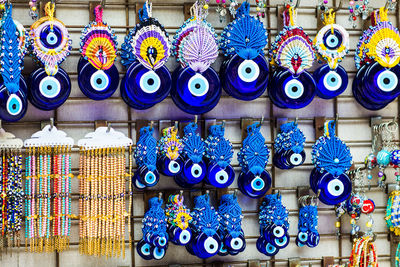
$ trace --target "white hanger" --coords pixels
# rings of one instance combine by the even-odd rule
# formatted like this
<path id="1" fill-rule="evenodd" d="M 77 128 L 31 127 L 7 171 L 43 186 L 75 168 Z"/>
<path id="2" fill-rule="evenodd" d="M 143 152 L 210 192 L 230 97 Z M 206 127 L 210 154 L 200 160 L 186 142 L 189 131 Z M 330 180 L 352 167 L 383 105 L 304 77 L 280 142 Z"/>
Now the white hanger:
<path id="1" fill-rule="evenodd" d="M 7 132 L 2 128 L 2 124 L 0 119 L 0 149 L 19 149 L 23 147 L 23 141 L 15 136 L 14 134 Z"/>
<path id="2" fill-rule="evenodd" d="M 48 146 L 52 147 L 57 146 L 68 146 L 72 147 L 74 145 L 74 141 L 71 137 L 67 137 L 67 134 L 63 131 L 59 130 L 53 125 L 54 123 L 53 119 L 50 120 L 51 125 L 46 125 L 42 130 L 37 132 L 32 135 L 30 139 L 25 140 L 24 145 L 26 147 L 35 147 Z"/>
<path id="3" fill-rule="evenodd" d="M 128 138 L 121 132 L 116 131 L 112 128 L 111 128 L 109 123 L 108 127 L 101 127 L 97 128 L 94 132 L 89 133 L 82 139 L 78 141 L 78 146 L 89 149 L 107 148 L 126 147 L 131 146 L 133 143 L 132 139 Z"/>

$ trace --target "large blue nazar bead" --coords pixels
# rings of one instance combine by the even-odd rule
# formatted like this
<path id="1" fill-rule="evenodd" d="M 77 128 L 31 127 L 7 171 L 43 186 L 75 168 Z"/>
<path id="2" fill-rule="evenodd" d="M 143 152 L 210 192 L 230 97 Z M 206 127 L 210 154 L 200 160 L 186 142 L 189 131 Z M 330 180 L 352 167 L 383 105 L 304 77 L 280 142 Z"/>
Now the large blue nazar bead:
<path id="1" fill-rule="evenodd" d="M 207 171 L 207 175 L 206 179 L 209 184 L 215 187 L 220 188 L 225 188 L 229 186 L 233 183 L 235 177 L 235 173 L 231 165 L 226 166 L 228 167 L 222 168 L 216 164 L 210 164 L 208 167 Z"/>
<path id="2" fill-rule="evenodd" d="M 6 87 L 2 78 L 0 76 L 0 118 L 5 121 L 14 122 L 20 120 L 26 113 L 28 105 L 27 94 L 27 87 L 26 83 L 24 79 L 21 74 L 19 85 L 19 90 L 15 93 L 10 93 Z"/>

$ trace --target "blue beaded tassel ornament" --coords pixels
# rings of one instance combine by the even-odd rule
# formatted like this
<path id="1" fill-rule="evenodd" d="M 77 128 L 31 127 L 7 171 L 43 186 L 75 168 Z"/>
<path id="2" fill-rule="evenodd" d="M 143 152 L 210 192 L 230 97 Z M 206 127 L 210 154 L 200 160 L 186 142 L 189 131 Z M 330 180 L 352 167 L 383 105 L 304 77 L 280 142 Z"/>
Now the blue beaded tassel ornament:
<path id="1" fill-rule="evenodd" d="M 318 209 L 317 202 L 312 198 L 309 203 L 305 198 L 299 200 L 301 206 L 299 211 L 298 232 L 296 239 L 296 245 L 299 247 L 307 246 L 311 248 L 315 247 L 319 244 L 320 236 L 318 232 Z M 310 198 L 310 196 L 306 196 L 306 198 Z"/>
<path id="2" fill-rule="evenodd" d="M 241 192 L 247 196 L 253 198 L 260 198 L 265 195 L 270 188 L 272 182 L 270 174 L 265 169 L 268 162 L 270 152 L 260 131 L 261 123 L 255 123 L 247 127 L 247 137 L 243 140 L 242 147 L 238 155 L 238 160 L 242 170 L 238 178 L 238 186 Z"/>

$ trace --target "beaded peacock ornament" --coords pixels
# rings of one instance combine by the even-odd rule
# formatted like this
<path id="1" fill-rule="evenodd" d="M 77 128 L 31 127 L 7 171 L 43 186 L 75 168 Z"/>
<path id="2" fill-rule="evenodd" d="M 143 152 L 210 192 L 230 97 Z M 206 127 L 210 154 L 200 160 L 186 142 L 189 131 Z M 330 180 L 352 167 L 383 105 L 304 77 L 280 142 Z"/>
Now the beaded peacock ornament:
<path id="1" fill-rule="evenodd" d="M 271 176 L 265 169 L 268 162 L 270 151 L 265 143 L 265 139 L 260 131 L 261 127 L 261 123 L 255 123 L 247 127 L 247 136 L 243 141 L 238 157 L 239 164 L 242 169 L 238 179 L 238 186 L 241 192 L 247 196 L 253 198 L 262 198 L 271 187 Z"/>
<path id="2" fill-rule="evenodd" d="M 182 172 L 184 163 L 182 157 L 183 144 L 178 134 L 178 128 L 174 126 L 162 130 L 163 134 L 158 143 L 158 150 L 159 150 L 157 162 L 157 169 L 163 174 L 167 176 L 173 176 L 177 175 Z"/>
<path id="3" fill-rule="evenodd" d="M 168 226 L 167 230 L 169 235 L 170 241 L 177 245 L 183 246 L 187 245 L 190 241 L 192 236 L 192 232 L 189 226 L 192 220 L 192 218 L 190 214 L 190 210 L 184 205 L 184 199 L 183 195 L 172 195 L 169 196 L 165 211 L 167 218 Z"/>

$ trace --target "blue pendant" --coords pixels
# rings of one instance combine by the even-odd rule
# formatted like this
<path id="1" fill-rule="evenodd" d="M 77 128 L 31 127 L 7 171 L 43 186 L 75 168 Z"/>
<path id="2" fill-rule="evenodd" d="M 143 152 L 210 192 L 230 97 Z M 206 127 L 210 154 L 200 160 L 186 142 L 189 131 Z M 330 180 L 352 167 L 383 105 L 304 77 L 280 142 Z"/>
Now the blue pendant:
<path id="1" fill-rule="evenodd" d="M 231 165 L 229 165 L 225 168 L 221 168 L 219 165 L 215 164 L 209 164 L 207 171 L 206 181 L 211 185 L 217 188 L 225 188 L 230 186 L 233 182 L 235 178 L 235 173 Z"/>
<path id="2" fill-rule="evenodd" d="M 19 88 L 18 92 L 14 93 L 10 93 L 5 86 L 3 80 L 0 75 L 0 116 L 1 120 L 4 120 L 10 122 L 14 122 L 19 120 L 24 117 L 27 110 L 28 105 L 27 94 L 27 86 L 25 81 L 22 75 L 20 77 Z"/>
<path id="3" fill-rule="evenodd" d="M 270 174 L 266 171 L 264 171 L 259 175 L 255 175 L 249 171 L 247 174 L 241 173 L 238 178 L 238 186 L 241 192 L 247 196 L 251 198 L 260 198 L 266 194 L 267 192 L 271 187 L 272 182 Z"/>
<path id="4" fill-rule="evenodd" d="M 209 236 L 208 235 L 204 233 L 199 233 L 201 234 L 197 235 L 195 239 L 192 247 L 195 254 L 200 258 L 206 259 L 216 255 L 218 252 L 220 248 L 221 242 L 220 237 L 216 234 Z"/>
<path id="5" fill-rule="evenodd" d="M 148 109 L 154 106 L 156 104 L 144 104 L 139 102 L 133 98 L 132 97 L 131 95 L 128 95 L 128 93 L 126 89 L 126 77 L 125 77 L 121 80 L 120 89 L 121 96 L 124 102 L 132 108 L 138 110 L 143 110 Z"/>
<path id="6" fill-rule="evenodd" d="M 238 237 L 234 238 L 229 234 L 226 235 L 224 239 L 224 245 L 226 246 L 227 250 L 231 252 L 235 251 L 239 253 L 244 251 L 246 247 L 246 244 L 244 235 L 241 233 Z"/>
<path id="7" fill-rule="evenodd" d="M 253 100 L 261 96 L 265 91 L 268 85 L 269 69 L 267 61 L 263 55 L 259 55 L 252 60 L 245 60 L 236 54 L 224 61 L 221 67 L 222 84 L 225 91 L 230 95 L 235 98 L 248 101 Z"/>
<path id="8" fill-rule="evenodd" d="M 145 260 L 152 260 L 153 258 L 153 254 L 152 256 L 151 250 L 152 246 L 143 240 L 140 240 L 137 245 L 136 248 L 139 255 L 139 256 Z"/>
<path id="9" fill-rule="evenodd" d="M 320 194 L 319 198 L 322 203 L 329 205 L 335 205 L 340 203 L 346 200 L 350 196 L 352 187 L 352 183 L 349 177 L 344 173 L 337 177 L 335 177 L 331 174 L 325 171 L 319 179 L 317 183 L 317 193 L 320 189 Z"/>
<path id="10" fill-rule="evenodd" d="M 137 179 L 139 183 L 147 187 L 151 187 L 156 185 L 158 183 L 159 179 L 159 174 L 157 170 L 157 169 L 153 171 L 149 171 L 146 165 L 144 165 L 138 169 L 137 172 Z"/>
<path id="11" fill-rule="evenodd" d="M 202 182 L 205 176 L 207 171 L 206 164 L 202 161 L 198 163 L 193 163 L 193 161 L 189 159 L 184 163 L 183 170 L 180 176 L 182 180 L 184 183 L 193 185 Z"/>
<path id="12" fill-rule="evenodd" d="M 363 80 L 365 86 L 365 90 L 364 94 L 371 97 L 375 101 L 383 101 L 392 100 L 400 95 L 400 83 L 398 79 L 400 76 L 400 66 L 398 65 L 390 69 L 386 69 L 377 62 L 373 64 L 370 64 L 366 70 L 364 75 Z"/>
<path id="13" fill-rule="evenodd" d="M 348 85 L 348 76 L 346 70 L 341 66 L 339 64 L 335 70 L 331 69 L 327 63 L 316 70 L 313 75 L 317 86 L 316 94 L 321 98 L 326 99 L 331 99 L 336 97 L 343 93 L 346 89 Z"/>
<path id="14" fill-rule="evenodd" d="M 179 156 L 176 160 L 172 160 L 167 157 L 168 156 L 164 156 L 157 159 L 157 168 L 159 172 L 167 176 L 174 176 L 179 174 L 182 172 L 184 164 L 181 157 Z"/>

